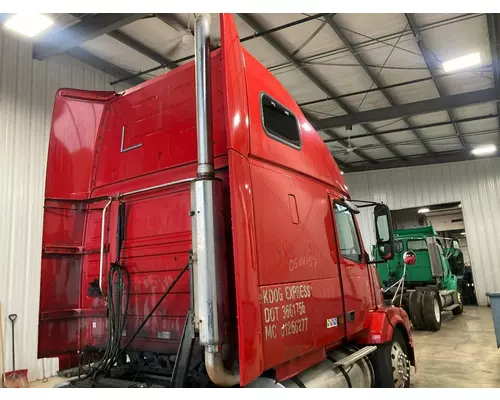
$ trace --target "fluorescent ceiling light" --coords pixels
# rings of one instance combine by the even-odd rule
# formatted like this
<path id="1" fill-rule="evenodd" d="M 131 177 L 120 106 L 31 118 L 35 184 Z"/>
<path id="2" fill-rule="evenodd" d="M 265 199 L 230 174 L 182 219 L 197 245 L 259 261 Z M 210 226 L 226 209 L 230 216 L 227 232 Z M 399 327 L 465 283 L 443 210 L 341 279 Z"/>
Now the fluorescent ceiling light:
<path id="1" fill-rule="evenodd" d="M 497 149 L 495 145 L 486 145 L 484 146 L 480 146 L 473 149 L 472 152 L 473 155 L 478 156 L 493 154 Z"/>
<path id="2" fill-rule="evenodd" d="M 23 13 L 19 13 L 21 14 L 16 14 L 7 20 L 4 25 L 9 29 L 17 32 L 29 37 L 33 37 L 50 27 L 53 23 L 53 21 L 45 15 L 41 14 L 31 13 L 33 14 Z"/>
<path id="3" fill-rule="evenodd" d="M 430 211 L 429 208 L 422 208 L 418 210 L 418 213 L 426 213 Z"/>
<path id="4" fill-rule="evenodd" d="M 466 235 L 466 232 L 461 232 L 461 235 Z"/>
<path id="5" fill-rule="evenodd" d="M 444 62 L 443 63 L 443 67 L 446 72 L 450 72 L 478 65 L 481 63 L 480 54 L 478 53 L 473 53 L 468 55 L 460 57 Z"/>

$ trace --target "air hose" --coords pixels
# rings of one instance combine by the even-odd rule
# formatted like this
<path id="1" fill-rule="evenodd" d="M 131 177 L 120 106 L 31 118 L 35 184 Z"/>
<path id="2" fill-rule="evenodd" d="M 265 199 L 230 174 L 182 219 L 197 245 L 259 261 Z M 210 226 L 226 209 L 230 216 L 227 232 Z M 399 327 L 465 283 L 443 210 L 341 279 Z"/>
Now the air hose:
<path id="1" fill-rule="evenodd" d="M 106 376 L 125 353 L 129 346 L 165 298 L 171 291 L 175 285 L 190 266 L 190 262 L 183 268 L 171 283 L 155 305 L 148 314 L 123 347 L 120 346 L 128 312 L 129 299 L 130 295 L 130 277 L 128 271 L 121 265 L 120 260 L 121 247 L 124 235 L 125 215 L 125 204 L 120 202 L 118 215 L 117 242 L 116 261 L 111 264 L 108 274 L 108 294 L 107 298 L 108 318 L 108 337 L 104 354 L 100 362 L 92 367 L 88 374 L 82 379 L 89 378 L 93 381 L 100 376 Z"/>
<path id="2" fill-rule="evenodd" d="M 94 380 L 100 375 L 104 375 L 108 374 L 111 368 L 118 362 L 121 348 L 120 344 L 125 326 L 128 310 L 130 291 L 130 276 L 127 270 L 121 265 L 120 260 L 121 249 L 124 236 L 125 218 L 125 204 L 120 201 L 118 213 L 116 247 L 116 259 L 111 265 L 108 274 L 108 290 L 107 297 L 108 319 L 108 336 L 105 351 L 103 356 L 99 363 L 90 370 L 87 376 Z"/>

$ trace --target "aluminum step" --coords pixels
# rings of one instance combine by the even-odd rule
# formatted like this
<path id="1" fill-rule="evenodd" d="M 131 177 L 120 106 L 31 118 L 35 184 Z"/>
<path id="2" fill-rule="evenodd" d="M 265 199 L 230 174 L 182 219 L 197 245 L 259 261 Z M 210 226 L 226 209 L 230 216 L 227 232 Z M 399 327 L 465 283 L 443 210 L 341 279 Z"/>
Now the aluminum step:
<path id="1" fill-rule="evenodd" d="M 454 304 L 443 308 L 444 311 L 451 311 L 456 308 L 460 306 L 459 304 Z"/>
<path id="2" fill-rule="evenodd" d="M 376 350 L 377 350 L 377 346 L 366 346 L 353 353 L 346 357 L 334 363 L 333 367 L 344 367 L 344 368 L 353 364 L 359 360 L 365 357 Z"/>

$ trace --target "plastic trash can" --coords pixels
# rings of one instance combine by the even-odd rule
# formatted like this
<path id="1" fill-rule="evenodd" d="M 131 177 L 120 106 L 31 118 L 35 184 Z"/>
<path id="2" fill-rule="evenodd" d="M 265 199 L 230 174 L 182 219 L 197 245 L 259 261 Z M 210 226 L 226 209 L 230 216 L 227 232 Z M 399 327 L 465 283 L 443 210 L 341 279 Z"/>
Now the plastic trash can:
<path id="1" fill-rule="evenodd" d="M 493 293 L 487 293 L 485 294 L 489 297 L 492 313 L 494 326 L 497 344 L 497 348 L 500 348 L 500 292 L 497 292 Z"/>

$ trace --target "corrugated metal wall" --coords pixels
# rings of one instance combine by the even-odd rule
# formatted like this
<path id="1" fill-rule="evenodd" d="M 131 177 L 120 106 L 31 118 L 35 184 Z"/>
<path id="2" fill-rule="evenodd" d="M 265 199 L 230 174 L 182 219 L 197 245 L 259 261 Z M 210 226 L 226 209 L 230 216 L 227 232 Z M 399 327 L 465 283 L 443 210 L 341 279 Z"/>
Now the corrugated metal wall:
<path id="1" fill-rule="evenodd" d="M 500 216 L 500 158 L 487 159 L 445 164 L 357 173 L 345 175 L 346 183 L 353 199 L 366 199 L 384 202 L 392 209 L 401 209 L 457 201 L 461 201 L 471 263 L 479 305 L 487 305 L 486 291 L 500 291 Z M 373 222 L 370 215 L 362 214 L 358 220 L 365 240 L 365 247 L 374 242 Z"/>
<path id="2" fill-rule="evenodd" d="M 6 342 L 6 371 L 12 370 L 10 329 L 6 314 L 17 313 L 19 317 L 16 326 L 16 369 L 28 368 L 30 380 L 40 379 L 42 375 L 41 361 L 37 359 L 38 311 L 39 304 L 42 214 L 47 149 L 53 102 L 56 90 L 63 87 L 97 90 L 123 90 L 125 86 L 112 88 L 108 84 L 113 78 L 69 57 L 59 56 L 43 62 L 31 60 L 32 51 L 30 42 L 17 39 L 9 33 L 0 30 L 0 300 L 3 310 L 3 325 Z M 52 375 L 58 370 L 58 361 L 52 359 L 45 362 L 46 374 Z"/>

